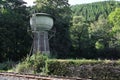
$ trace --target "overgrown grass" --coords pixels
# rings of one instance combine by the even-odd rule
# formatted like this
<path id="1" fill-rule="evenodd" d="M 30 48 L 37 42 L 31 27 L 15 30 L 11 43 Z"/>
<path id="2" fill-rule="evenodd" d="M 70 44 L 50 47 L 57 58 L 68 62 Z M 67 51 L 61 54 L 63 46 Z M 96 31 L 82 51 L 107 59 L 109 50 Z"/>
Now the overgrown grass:
<path id="1" fill-rule="evenodd" d="M 3 63 L 0 64 L 0 70 L 7 70 L 16 72 L 21 73 L 31 74 L 32 72 L 32 74 L 51 75 L 64 76 L 75 77 L 88 78 L 92 78 L 94 80 L 119 80 L 120 78 L 120 60 L 103 60 L 99 59 L 97 60 L 93 59 L 95 60 L 89 59 L 90 60 L 84 59 L 48 59 L 48 57 L 41 54 L 42 53 L 39 53 L 35 54 L 31 55 L 33 56 L 29 56 L 17 65 L 16 66 L 14 69 L 12 63 L 14 62 L 10 61 Z M 13 70 L 10 69 L 13 68 Z"/>
<path id="2" fill-rule="evenodd" d="M 31 73 L 29 74 L 33 73 L 34 74 L 39 73 L 43 73 L 44 72 L 45 74 L 45 64 L 47 63 L 45 63 L 47 59 L 48 58 L 40 53 L 36 53 L 38 54 L 33 54 L 32 56 L 28 56 L 25 60 L 18 64 L 15 69 L 15 72 L 22 73 L 26 73 L 28 74 Z"/>

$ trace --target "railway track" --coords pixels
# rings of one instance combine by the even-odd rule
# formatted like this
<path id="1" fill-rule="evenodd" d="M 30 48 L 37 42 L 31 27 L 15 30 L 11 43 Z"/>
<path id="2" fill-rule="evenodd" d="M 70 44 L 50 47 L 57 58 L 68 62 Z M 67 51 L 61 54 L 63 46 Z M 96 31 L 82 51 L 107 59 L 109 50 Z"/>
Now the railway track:
<path id="1" fill-rule="evenodd" d="M 24 74 L 9 72 L 0 72 L 0 80 L 92 80 L 90 79 L 86 79 L 78 78 L 74 78 L 60 77 L 56 77 L 48 76 L 44 76 L 29 74 Z"/>

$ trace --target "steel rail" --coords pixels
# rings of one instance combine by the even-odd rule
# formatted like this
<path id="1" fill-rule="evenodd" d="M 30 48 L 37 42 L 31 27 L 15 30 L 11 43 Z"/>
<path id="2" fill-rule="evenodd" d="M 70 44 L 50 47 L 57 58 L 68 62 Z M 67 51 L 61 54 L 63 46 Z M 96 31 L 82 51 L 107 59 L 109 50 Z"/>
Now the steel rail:
<path id="1" fill-rule="evenodd" d="M 28 80 L 33 80 L 31 79 L 36 80 L 92 80 L 90 79 L 74 78 L 64 77 L 62 77 L 48 76 L 39 75 L 29 74 L 24 74 L 11 72 L 0 72 L 0 76 L 3 77 L 1 76 L 5 77 L 9 77 L 7 76 L 11 77 L 24 78 L 26 78 Z M 20 79 L 19 78 L 19 80 L 20 80 Z"/>

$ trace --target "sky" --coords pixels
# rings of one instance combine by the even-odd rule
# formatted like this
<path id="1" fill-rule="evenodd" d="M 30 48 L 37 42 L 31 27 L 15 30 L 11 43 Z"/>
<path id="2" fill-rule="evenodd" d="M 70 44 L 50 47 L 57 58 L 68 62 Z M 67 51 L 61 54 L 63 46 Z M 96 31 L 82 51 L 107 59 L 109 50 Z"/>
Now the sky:
<path id="1" fill-rule="evenodd" d="M 107 0 L 69 0 L 69 4 L 73 5 L 78 4 L 82 4 L 95 2 L 102 1 L 109 1 Z M 36 0 L 23 0 L 29 4 L 27 5 L 32 5 L 34 3 L 32 2 Z M 119 1 L 120 1 L 120 0 L 119 0 Z"/>
<path id="2" fill-rule="evenodd" d="M 82 4 L 95 2 L 102 1 L 109 1 L 107 0 L 69 0 L 69 4 L 73 5 L 78 4 Z"/>

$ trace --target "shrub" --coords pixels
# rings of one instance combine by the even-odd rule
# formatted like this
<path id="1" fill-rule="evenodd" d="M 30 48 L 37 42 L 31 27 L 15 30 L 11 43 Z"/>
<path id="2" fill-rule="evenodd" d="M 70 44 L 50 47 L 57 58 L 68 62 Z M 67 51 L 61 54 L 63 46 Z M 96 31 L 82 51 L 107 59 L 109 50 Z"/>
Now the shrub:
<path id="1" fill-rule="evenodd" d="M 17 65 L 15 71 L 19 73 L 39 73 L 43 72 L 44 67 L 45 69 L 45 63 L 47 62 L 45 62 L 47 59 L 48 58 L 40 53 L 36 53 L 38 54 L 33 54 L 30 58 L 29 56 L 22 62 Z"/>
<path id="2" fill-rule="evenodd" d="M 116 61 L 102 60 L 96 61 L 98 60 L 49 60 L 48 63 L 48 70 L 49 70 L 48 74 L 52 75 L 63 76 L 76 77 L 87 78 L 91 78 L 93 80 L 119 80 L 120 78 L 120 63 Z"/>
<path id="3" fill-rule="evenodd" d="M 120 60 L 118 61 L 102 60 L 84 60 L 86 59 L 80 60 L 64 60 L 52 59 L 48 59 L 47 61 L 47 57 L 40 54 L 34 54 L 33 56 L 29 57 L 26 58 L 22 63 L 18 64 L 16 69 L 18 72 L 27 73 L 38 73 L 45 72 L 43 73 L 47 72 L 50 75 L 64 76 L 71 77 L 90 78 L 93 80 L 120 80 Z"/>
<path id="4" fill-rule="evenodd" d="M 3 63 L 0 63 L 0 70 L 5 70 L 6 71 L 13 68 L 14 67 L 16 63 L 10 60 L 7 61 Z"/>
<path id="5" fill-rule="evenodd" d="M 48 70 L 49 70 L 48 74 L 52 75 L 65 76 L 68 72 L 67 65 L 68 67 L 68 62 L 64 62 L 56 61 L 48 61 Z"/>

